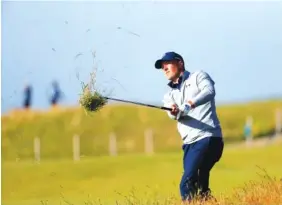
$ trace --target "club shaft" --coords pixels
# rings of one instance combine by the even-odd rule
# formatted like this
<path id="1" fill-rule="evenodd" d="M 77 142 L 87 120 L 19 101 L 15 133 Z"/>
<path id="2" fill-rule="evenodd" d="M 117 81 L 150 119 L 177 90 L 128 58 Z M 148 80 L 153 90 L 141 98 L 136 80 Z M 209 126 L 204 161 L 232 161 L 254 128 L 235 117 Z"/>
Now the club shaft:
<path id="1" fill-rule="evenodd" d="M 119 99 L 107 97 L 105 97 L 106 99 L 111 100 L 123 102 L 128 103 L 137 104 L 135 105 L 140 105 L 148 107 L 156 108 L 164 110 L 171 111 L 172 109 L 170 108 L 159 106 L 148 104 L 137 102 L 126 100 Z"/>

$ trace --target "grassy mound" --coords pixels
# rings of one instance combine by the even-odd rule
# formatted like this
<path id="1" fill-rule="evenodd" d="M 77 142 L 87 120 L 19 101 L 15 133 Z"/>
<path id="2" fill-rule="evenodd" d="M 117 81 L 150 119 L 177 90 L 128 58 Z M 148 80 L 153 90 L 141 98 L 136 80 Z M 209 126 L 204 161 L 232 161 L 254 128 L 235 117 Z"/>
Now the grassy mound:
<path id="1" fill-rule="evenodd" d="M 165 111 L 130 105 L 107 105 L 98 112 L 95 112 L 91 115 L 86 115 L 83 109 L 77 108 L 73 108 L 53 110 L 46 112 L 40 112 L 32 111 L 28 112 L 20 111 L 1 118 L 2 124 L 2 160 L 12 160 L 33 159 L 34 155 L 33 150 L 34 137 L 39 137 L 41 142 L 41 159 L 51 159 L 72 158 L 72 144 L 74 135 L 80 135 L 80 148 L 82 157 L 108 155 L 109 140 L 109 136 L 113 131 L 117 137 L 117 150 L 118 154 L 134 153 L 144 153 L 144 132 L 148 129 L 152 129 L 154 138 L 154 149 L 156 153 L 177 150 L 181 147 L 181 140 L 176 129 L 176 121 L 169 119 Z M 238 141 L 244 139 L 243 133 L 246 117 L 250 115 L 253 116 L 253 134 L 255 138 L 265 135 L 273 134 L 275 129 L 275 112 L 277 108 L 282 108 L 282 101 L 271 101 L 267 102 L 261 102 L 238 105 L 220 106 L 217 109 L 223 132 L 226 141 Z"/>

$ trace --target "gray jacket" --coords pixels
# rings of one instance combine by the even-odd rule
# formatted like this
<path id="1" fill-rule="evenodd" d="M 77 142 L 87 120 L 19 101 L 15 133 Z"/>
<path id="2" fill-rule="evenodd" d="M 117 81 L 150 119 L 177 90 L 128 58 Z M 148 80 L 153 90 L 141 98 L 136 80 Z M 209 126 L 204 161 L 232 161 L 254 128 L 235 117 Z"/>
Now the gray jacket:
<path id="1" fill-rule="evenodd" d="M 171 81 L 169 84 L 170 90 L 165 94 L 163 102 L 165 107 L 171 107 L 174 103 L 179 107 L 184 103 L 190 100 L 194 103 L 195 107 L 189 111 L 187 115 L 182 115 L 178 120 L 177 127 L 182 139 L 184 144 L 189 144 L 197 141 L 206 137 L 222 137 L 222 132 L 219 120 L 218 119 L 216 111 L 215 100 L 214 101 L 215 93 L 214 82 L 208 74 L 202 71 L 191 72 L 185 71 L 183 75 L 180 77 L 179 84 L 173 84 Z M 176 120 L 176 117 L 167 112 L 170 118 Z"/>

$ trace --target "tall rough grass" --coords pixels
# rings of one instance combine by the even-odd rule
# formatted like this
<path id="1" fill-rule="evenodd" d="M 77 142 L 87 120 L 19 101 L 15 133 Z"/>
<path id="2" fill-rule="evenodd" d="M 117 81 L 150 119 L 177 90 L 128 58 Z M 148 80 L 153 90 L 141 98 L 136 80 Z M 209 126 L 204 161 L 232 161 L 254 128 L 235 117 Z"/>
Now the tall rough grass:
<path id="1" fill-rule="evenodd" d="M 178 197 L 174 196 L 169 197 L 166 199 L 158 198 L 156 195 L 155 198 L 149 199 L 139 199 L 134 196 L 134 194 L 125 197 L 125 202 L 118 202 L 115 204 L 126 205 L 187 205 L 233 205 L 282 205 L 282 178 L 280 179 L 273 178 L 266 174 L 261 181 L 250 181 L 246 183 L 244 187 L 234 189 L 233 193 L 229 196 L 222 195 L 216 199 L 212 198 L 209 200 L 196 199 L 191 202 L 183 202 L 178 199 Z"/>
<path id="2" fill-rule="evenodd" d="M 231 199 L 229 199 L 229 204 L 240 204 L 245 205 L 243 204 L 252 205 L 257 205 L 274 204 L 281 205 L 282 203 L 282 177 L 281 179 L 273 178 L 268 175 L 265 175 L 263 179 L 260 181 L 251 181 L 247 183 L 246 183 L 244 187 L 236 190 L 233 195 Z"/>
<path id="3" fill-rule="evenodd" d="M 255 182 L 251 181 L 245 184 L 245 186 L 240 188 L 234 189 L 233 193 L 229 196 L 222 195 L 216 199 L 215 198 L 208 200 L 195 199 L 194 201 L 190 202 L 184 202 L 180 200 L 178 196 L 170 196 L 166 198 L 160 198 L 156 192 L 154 195 L 149 195 L 143 198 L 136 197 L 133 191 L 127 195 L 119 194 L 124 197 L 124 200 L 115 202 L 116 205 L 282 205 L 282 179 L 279 180 L 266 175 L 263 180 Z M 103 201 L 99 200 L 93 200 L 89 199 L 84 202 L 85 205 L 104 205 Z M 75 204 L 62 197 L 63 204 L 70 204 L 75 205 Z M 49 203 L 45 202 L 44 204 L 46 205 Z"/>

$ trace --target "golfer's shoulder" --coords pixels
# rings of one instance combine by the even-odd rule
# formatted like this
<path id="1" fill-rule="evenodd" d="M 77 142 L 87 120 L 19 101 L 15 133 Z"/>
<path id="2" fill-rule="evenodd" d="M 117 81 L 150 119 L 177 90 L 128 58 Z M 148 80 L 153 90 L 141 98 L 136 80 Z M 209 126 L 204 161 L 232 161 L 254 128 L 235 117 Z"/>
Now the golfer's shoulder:
<path id="1" fill-rule="evenodd" d="M 168 88 L 165 93 L 164 96 L 164 98 L 172 98 L 173 94 L 175 91 L 176 90 L 171 87 L 169 85 Z"/>
<path id="2" fill-rule="evenodd" d="M 172 102 L 173 100 L 173 98 L 172 89 L 169 90 L 164 94 L 163 98 L 163 102 L 168 103 L 168 102 Z"/>
<path id="3" fill-rule="evenodd" d="M 193 78 L 194 78 L 198 81 L 204 79 L 211 79 L 211 76 L 206 71 L 202 70 L 197 70 L 195 71 L 190 73 L 192 79 Z"/>
<path id="4" fill-rule="evenodd" d="M 174 90 L 171 88 L 170 88 L 165 92 L 164 97 L 171 97 Z"/>
<path id="5" fill-rule="evenodd" d="M 206 71 L 202 70 L 197 70 L 192 72 L 191 71 L 190 75 L 196 77 L 200 76 L 204 76 L 209 75 Z"/>

